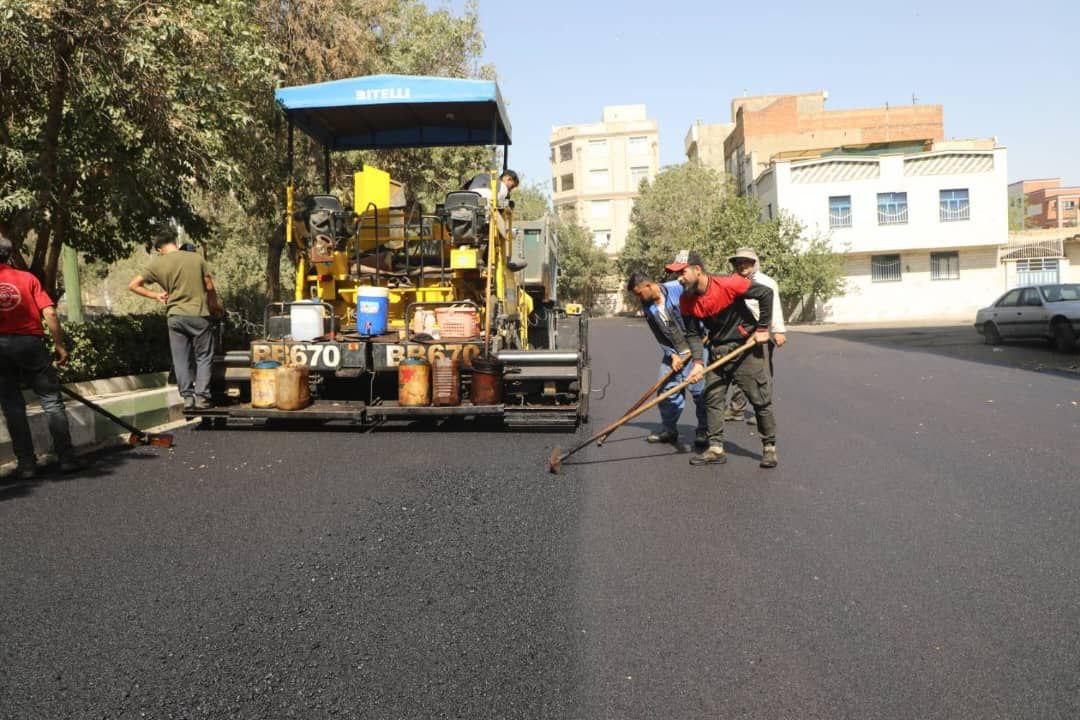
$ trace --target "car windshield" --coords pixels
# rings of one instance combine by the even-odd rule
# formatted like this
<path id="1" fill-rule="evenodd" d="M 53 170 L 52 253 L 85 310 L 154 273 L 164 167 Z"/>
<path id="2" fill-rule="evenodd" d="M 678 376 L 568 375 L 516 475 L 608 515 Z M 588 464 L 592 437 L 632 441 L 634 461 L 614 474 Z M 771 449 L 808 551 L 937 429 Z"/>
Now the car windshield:
<path id="1" fill-rule="evenodd" d="M 1043 286 L 1040 289 L 1045 301 L 1049 303 L 1068 301 L 1076 301 L 1080 300 L 1080 284 L 1062 284 Z"/>

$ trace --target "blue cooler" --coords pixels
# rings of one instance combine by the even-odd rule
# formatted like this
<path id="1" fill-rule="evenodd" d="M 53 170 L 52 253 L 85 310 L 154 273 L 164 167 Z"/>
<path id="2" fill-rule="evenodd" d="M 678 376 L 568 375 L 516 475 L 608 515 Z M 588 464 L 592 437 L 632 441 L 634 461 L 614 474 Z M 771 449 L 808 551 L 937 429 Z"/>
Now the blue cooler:
<path id="1" fill-rule="evenodd" d="M 357 331 L 360 335 L 369 336 L 377 336 L 385 333 L 387 328 L 389 297 L 389 289 L 382 287 L 363 286 L 357 289 Z"/>

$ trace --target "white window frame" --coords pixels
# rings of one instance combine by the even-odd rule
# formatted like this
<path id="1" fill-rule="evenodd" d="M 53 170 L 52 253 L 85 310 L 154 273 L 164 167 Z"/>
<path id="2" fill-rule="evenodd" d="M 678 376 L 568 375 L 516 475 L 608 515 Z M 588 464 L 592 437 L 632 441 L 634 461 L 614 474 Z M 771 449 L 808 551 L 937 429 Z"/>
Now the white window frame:
<path id="1" fill-rule="evenodd" d="M 612 215 L 611 206 L 611 200 L 592 200 L 590 203 L 590 218 L 597 220 L 606 220 L 610 219 Z M 603 208 L 603 212 L 597 212 L 598 208 Z"/>
<path id="2" fill-rule="evenodd" d="M 637 157 L 648 156 L 649 152 L 649 140 L 648 136 L 633 136 L 628 138 L 628 154 L 632 157 Z"/>
<path id="3" fill-rule="evenodd" d="M 951 188 L 939 190 L 939 222 L 947 222 L 966 221 L 970 220 L 970 192 L 968 188 Z M 964 197 L 946 197 L 946 193 L 959 193 L 964 192 Z"/>
<path id="4" fill-rule="evenodd" d="M 630 166 L 630 172 L 631 182 L 633 190 L 637 190 L 642 180 L 649 180 L 649 165 L 643 166 Z"/>
<path id="5" fill-rule="evenodd" d="M 931 252 L 930 257 L 931 281 L 947 281 L 960 279 L 959 256 L 959 251 L 944 251 L 942 252 Z M 946 261 L 944 269 L 942 267 L 942 260 Z"/>
<path id="6" fill-rule="evenodd" d="M 898 282 L 902 281 L 902 259 L 900 254 L 894 253 L 887 254 L 872 255 L 870 260 L 871 272 L 871 279 L 873 283 L 886 282 Z"/>
<path id="7" fill-rule="evenodd" d="M 828 200 L 829 204 L 829 228 L 848 228 L 852 226 L 852 199 L 850 195 L 842 196 L 829 196 Z M 847 199 L 846 212 L 841 207 L 834 210 L 833 203 L 834 200 L 842 200 Z"/>
<path id="8" fill-rule="evenodd" d="M 593 242 L 596 247 L 607 250 L 609 248 L 611 240 L 611 229 L 598 229 L 592 231 Z"/>
<path id="9" fill-rule="evenodd" d="M 602 189 L 606 190 L 610 188 L 610 174 L 608 169 L 593 169 L 589 171 L 589 185 L 590 189 Z"/>
<path id="10" fill-rule="evenodd" d="M 905 190 L 900 192 L 883 192 L 877 194 L 877 203 L 878 225 L 907 224 L 909 216 L 907 194 Z M 884 196 L 889 196 L 887 201 L 883 202 Z M 903 200 L 902 205 L 899 200 L 902 195 Z"/>
<path id="11" fill-rule="evenodd" d="M 602 139 L 592 139 L 588 140 L 588 157 L 593 158 L 604 158 L 608 157 L 608 142 L 606 138 Z"/>

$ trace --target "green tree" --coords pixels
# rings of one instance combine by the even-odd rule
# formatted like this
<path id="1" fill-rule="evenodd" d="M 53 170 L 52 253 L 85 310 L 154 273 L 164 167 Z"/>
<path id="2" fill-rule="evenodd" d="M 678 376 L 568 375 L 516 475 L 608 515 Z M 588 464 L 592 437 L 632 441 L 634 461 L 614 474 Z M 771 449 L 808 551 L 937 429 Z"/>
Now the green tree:
<path id="1" fill-rule="evenodd" d="M 238 141 L 257 116 L 261 89 L 273 84 L 275 61 L 251 20 L 253 4 L 250 0 L 183 0 L 167 4 L 117 0 L 89 4 L 70 0 L 0 0 L 0 108 L 0 231 L 14 242 L 21 261 L 40 277 L 47 290 L 56 295 L 58 261 L 62 245 L 72 245 L 90 259 L 116 260 L 147 238 L 155 224 L 174 217 L 193 235 L 204 236 L 209 226 L 192 206 L 192 191 L 202 188 L 222 192 L 239 186 Z"/>
<path id="2" fill-rule="evenodd" d="M 618 266 L 621 276 L 628 276 L 631 272 L 640 271 L 659 277 L 663 267 L 681 249 L 695 249 L 703 252 L 702 239 L 708 237 L 712 218 L 722 203 L 724 192 L 722 180 L 716 172 L 698 163 L 685 163 L 664 168 L 651 183 L 643 183 L 631 213 L 631 226 Z"/>
<path id="3" fill-rule="evenodd" d="M 524 221 L 540 220 L 551 215 L 551 208 L 549 200 L 543 186 L 536 184 L 528 184 L 516 189 L 513 193 L 513 197 L 515 205 L 513 213 L 514 219 Z"/>
<path id="4" fill-rule="evenodd" d="M 753 247 L 761 260 L 761 266 L 779 285 L 786 316 L 798 313 L 795 319 L 811 316 L 816 305 L 843 294 L 843 255 L 834 251 L 828 237 L 808 234 L 799 221 L 783 211 L 773 219 L 764 218 L 754 197 L 737 195 L 733 187 L 724 188 L 717 174 L 699 165 L 688 163 L 663 170 L 651 186 L 644 187 L 631 216 L 632 227 L 619 266 L 623 276 L 638 270 L 659 278 L 665 266 L 679 249 L 694 249 L 700 253 L 708 271 L 719 274 L 730 272 L 728 257 L 739 246 Z"/>
<path id="5" fill-rule="evenodd" d="M 595 245 L 587 229 L 575 222 L 557 221 L 555 227 L 559 242 L 557 290 L 560 301 L 581 303 L 590 311 L 595 310 L 602 295 L 603 282 L 610 271 L 611 260 L 606 253 Z"/>

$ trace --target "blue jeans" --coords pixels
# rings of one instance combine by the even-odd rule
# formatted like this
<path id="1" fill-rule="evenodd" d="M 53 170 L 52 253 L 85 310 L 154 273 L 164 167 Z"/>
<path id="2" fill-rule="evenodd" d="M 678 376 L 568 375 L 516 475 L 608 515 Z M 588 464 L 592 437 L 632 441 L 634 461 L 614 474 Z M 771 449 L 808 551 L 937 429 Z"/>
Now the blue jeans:
<path id="1" fill-rule="evenodd" d="M 0 335 L 0 401 L 15 455 L 20 464 L 34 464 L 35 452 L 26 412 L 26 405 L 20 387 L 20 381 L 25 381 L 38 397 L 45 413 L 55 452 L 60 458 L 70 457 L 73 452 L 69 425 L 60 390 L 60 385 L 50 354 L 43 337 L 31 335 Z"/>
<path id="2" fill-rule="evenodd" d="M 659 407 L 663 428 L 677 433 L 677 425 L 685 404 L 685 397 L 686 391 L 684 390 L 660 402 Z M 694 401 L 697 420 L 696 430 L 707 431 L 708 427 L 707 418 L 707 408 L 704 395 L 705 384 L 703 380 L 691 385 L 688 389 Z M 692 364 L 689 360 L 681 371 L 677 373 L 659 389 L 659 395 L 669 390 L 685 380 L 689 374 Z M 671 370 L 671 352 L 666 349 L 659 368 L 658 379 L 665 377 Z"/>

